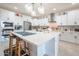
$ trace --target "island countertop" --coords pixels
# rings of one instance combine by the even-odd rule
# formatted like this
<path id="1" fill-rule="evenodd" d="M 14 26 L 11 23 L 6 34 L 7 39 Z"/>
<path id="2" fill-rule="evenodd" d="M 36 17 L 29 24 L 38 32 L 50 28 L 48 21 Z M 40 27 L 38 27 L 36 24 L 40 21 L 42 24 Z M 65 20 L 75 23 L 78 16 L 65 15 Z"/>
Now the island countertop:
<path id="1" fill-rule="evenodd" d="M 19 37 L 27 42 L 29 42 L 38 46 L 50 40 L 60 34 L 60 32 L 43 32 L 31 31 L 25 31 L 30 33 L 34 33 L 36 34 L 25 36 L 23 36 L 15 32 L 19 32 L 21 31 L 14 31 L 14 32 L 10 32 L 13 34 L 17 36 L 18 37 Z"/>

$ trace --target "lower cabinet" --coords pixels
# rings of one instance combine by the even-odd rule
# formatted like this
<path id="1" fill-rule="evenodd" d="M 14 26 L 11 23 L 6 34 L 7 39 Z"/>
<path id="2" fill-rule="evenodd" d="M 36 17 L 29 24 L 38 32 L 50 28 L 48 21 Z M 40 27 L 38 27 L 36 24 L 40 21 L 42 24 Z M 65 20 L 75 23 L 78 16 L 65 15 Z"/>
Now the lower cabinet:
<path id="1" fill-rule="evenodd" d="M 79 33 L 78 31 L 75 35 L 75 43 L 79 44 Z"/>
<path id="2" fill-rule="evenodd" d="M 62 32 L 60 38 L 61 40 L 68 41 L 68 37 L 67 32 Z"/>
<path id="3" fill-rule="evenodd" d="M 60 37 L 60 41 L 61 40 L 74 43 L 79 44 L 79 32 L 62 32 Z"/>

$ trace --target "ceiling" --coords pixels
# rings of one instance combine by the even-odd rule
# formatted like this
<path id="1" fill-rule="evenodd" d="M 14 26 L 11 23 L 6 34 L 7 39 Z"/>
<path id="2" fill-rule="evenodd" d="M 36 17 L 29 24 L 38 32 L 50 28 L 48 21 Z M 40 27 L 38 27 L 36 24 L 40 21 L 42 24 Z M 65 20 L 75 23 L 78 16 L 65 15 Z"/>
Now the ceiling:
<path id="1" fill-rule="evenodd" d="M 45 13 L 43 14 L 39 14 L 37 10 L 37 8 L 39 4 L 40 3 L 35 3 L 34 8 L 35 6 L 35 12 L 37 13 L 35 17 L 40 17 L 45 16 L 51 13 L 61 12 L 62 11 L 66 11 L 70 10 L 77 9 L 79 8 L 79 4 L 78 3 L 74 4 L 70 3 L 43 3 L 42 6 L 44 7 L 45 11 Z M 28 12 L 25 7 L 25 5 L 28 3 L 0 3 L 0 8 L 6 9 L 11 11 L 15 11 L 13 12 L 17 11 L 14 9 L 15 6 L 19 9 L 21 13 L 27 15 L 31 16 L 31 13 L 28 13 Z M 53 8 L 56 8 L 56 10 L 53 10 Z"/>

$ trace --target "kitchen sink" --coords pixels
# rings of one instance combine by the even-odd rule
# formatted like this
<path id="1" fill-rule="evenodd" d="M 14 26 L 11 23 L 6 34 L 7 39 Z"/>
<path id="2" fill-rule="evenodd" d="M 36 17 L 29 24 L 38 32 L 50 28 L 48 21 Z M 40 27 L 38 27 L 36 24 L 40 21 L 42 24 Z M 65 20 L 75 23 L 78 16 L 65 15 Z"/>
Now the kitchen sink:
<path id="1" fill-rule="evenodd" d="M 34 35 L 36 33 L 24 32 L 17 32 L 15 33 L 19 34 L 23 36 Z"/>

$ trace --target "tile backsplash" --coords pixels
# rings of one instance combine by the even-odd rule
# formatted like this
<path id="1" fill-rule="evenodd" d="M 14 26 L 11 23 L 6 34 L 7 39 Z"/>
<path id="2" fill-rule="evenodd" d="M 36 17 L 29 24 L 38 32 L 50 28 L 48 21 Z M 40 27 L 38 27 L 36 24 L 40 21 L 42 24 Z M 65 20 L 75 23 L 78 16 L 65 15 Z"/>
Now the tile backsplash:
<path id="1" fill-rule="evenodd" d="M 61 31 L 64 32 L 79 32 L 79 26 L 63 26 L 65 27 L 61 27 Z"/>

